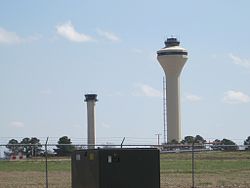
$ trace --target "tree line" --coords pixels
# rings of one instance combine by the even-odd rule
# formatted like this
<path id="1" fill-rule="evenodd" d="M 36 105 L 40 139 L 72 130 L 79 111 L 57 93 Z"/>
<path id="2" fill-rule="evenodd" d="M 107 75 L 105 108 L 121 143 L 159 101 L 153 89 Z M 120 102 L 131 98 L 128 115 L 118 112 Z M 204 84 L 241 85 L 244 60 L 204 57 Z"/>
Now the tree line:
<path id="1" fill-rule="evenodd" d="M 19 143 L 17 139 L 11 139 L 6 146 L 6 148 L 9 150 L 4 152 L 5 156 L 8 157 L 12 155 L 16 155 L 20 154 L 24 155 L 28 158 L 45 155 L 45 150 L 43 149 L 43 145 L 41 144 L 39 139 L 35 137 L 30 137 L 32 138 L 25 137 L 27 138 L 23 138 Z M 68 156 L 76 149 L 75 146 L 72 145 L 71 139 L 66 136 L 62 136 L 64 137 L 60 137 L 55 148 L 53 153 L 58 156 Z"/>
<path id="2" fill-rule="evenodd" d="M 238 148 L 237 144 L 231 140 L 225 138 L 221 140 L 217 139 L 211 142 L 207 142 L 202 136 L 198 135 L 194 136 L 187 136 L 180 142 L 175 141 L 177 140 L 173 140 L 165 145 L 165 147 L 171 148 L 171 145 L 181 146 L 190 145 L 188 146 L 195 144 L 197 149 L 198 148 L 200 144 L 200 147 L 204 147 L 204 144 L 209 144 L 211 145 L 211 149 L 215 150 L 219 150 L 232 151 L 239 149 Z M 245 145 L 246 150 L 250 150 L 250 136 L 248 136 L 244 142 L 243 144 Z"/>
<path id="3" fill-rule="evenodd" d="M 199 135 L 195 135 L 197 136 L 187 136 L 180 142 L 173 140 L 170 142 L 166 144 L 162 144 L 164 149 L 174 149 L 179 148 L 179 146 L 183 147 L 193 145 L 191 144 L 196 144 L 196 149 L 197 147 L 199 148 L 203 147 L 206 143 L 210 144 L 212 149 L 214 150 L 218 150 L 233 151 L 238 149 L 238 147 L 236 143 L 231 140 L 225 138 L 221 140 L 217 139 L 209 143 L 201 136 Z M 28 158 L 45 155 L 45 150 L 43 149 L 43 145 L 41 144 L 39 139 L 35 137 L 30 137 L 32 138 L 25 137 L 19 142 L 15 139 L 11 139 L 5 147 L 9 150 L 4 152 L 6 157 L 8 157 L 12 155 L 17 155 L 20 153 Z M 57 143 L 56 148 L 54 148 L 52 153 L 57 156 L 69 156 L 75 150 L 80 148 L 76 148 L 76 146 L 72 145 L 71 139 L 66 136 L 61 136 L 63 137 L 60 137 Z M 245 145 L 247 150 L 250 150 L 250 136 L 248 136 L 244 142 L 244 146 Z M 172 146 L 175 145 L 175 147 Z"/>

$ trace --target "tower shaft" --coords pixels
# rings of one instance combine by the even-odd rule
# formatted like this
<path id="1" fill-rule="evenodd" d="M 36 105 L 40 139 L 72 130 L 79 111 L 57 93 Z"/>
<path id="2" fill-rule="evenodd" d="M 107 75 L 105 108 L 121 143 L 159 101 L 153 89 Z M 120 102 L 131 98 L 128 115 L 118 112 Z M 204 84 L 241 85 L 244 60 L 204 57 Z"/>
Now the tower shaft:
<path id="1" fill-rule="evenodd" d="M 174 75 L 166 74 L 166 95 L 167 115 L 167 141 L 170 142 L 174 140 L 178 141 L 178 143 L 181 139 L 181 131 L 180 112 L 180 103 L 179 99 L 180 95 L 179 84 L 179 76 Z"/>
<path id="2" fill-rule="evenodd" d="M 95 94 L 88 94 L 84 96 L 86 97 L 85 102 L 87 102 L 87 131 L 88 135 L 87 136 L 88 143 L 88 148 L 91 149 L 95 148 L 96 141 L 95 122 L 95 104 L 97 100 L 97 95 Z"/>

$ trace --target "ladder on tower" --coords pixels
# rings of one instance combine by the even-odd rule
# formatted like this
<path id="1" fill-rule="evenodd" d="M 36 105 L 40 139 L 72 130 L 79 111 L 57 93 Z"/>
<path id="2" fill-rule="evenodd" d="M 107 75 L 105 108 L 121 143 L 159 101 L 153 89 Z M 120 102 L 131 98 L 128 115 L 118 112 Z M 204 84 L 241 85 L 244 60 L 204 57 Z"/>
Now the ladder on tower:
<path id="1" fill-rule="evenodd" d="M 166 125 L 167 127 L 167 107 L 166 102 L 167 104 L 166 97 L 166 87 L 167 89 L 166 80 L 164 76 L 163 77 L 163 126 L 164 124 L 163 130 L 164 140 L 164 144 L 167 144 L 166 137 L 167 129 Z"/>

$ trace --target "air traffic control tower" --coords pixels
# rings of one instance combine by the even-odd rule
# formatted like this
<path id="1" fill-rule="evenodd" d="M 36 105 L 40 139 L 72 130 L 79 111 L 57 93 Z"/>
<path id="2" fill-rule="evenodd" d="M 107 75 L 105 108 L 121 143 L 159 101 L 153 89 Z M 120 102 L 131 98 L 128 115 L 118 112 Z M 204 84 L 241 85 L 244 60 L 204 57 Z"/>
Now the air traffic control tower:
<path id="1" fill-rule="evenodd" d="M 176 38 L 172 37 L 165 40 L 165 47 L 157 51 L 157 58 L 165 73 L 166 77 L 166 97 L 167 103 L 166 101 L 167 117 L 167 141 L 170 142 L 174 140 L 179 142 L 181 139 L 181 130 L 180 107 L 180 75 L 183 68 L 188 58 L 188 52 L 184 48 L 180 47 L 180 42 Z"/>

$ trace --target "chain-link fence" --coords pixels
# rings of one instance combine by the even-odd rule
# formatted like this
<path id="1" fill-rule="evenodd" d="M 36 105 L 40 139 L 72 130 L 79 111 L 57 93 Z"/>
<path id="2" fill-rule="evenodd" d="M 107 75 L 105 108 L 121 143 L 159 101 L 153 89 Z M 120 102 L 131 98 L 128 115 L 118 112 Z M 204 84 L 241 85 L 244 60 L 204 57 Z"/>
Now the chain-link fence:
<path id="1" fill-rule="evenodd" d="M 247 146 L 229 146 L 209 144 L 203 145 L 167 145 L 167 147 L 147 145 L 123 145 L 124 148 L 131 147 L 157 147 L 161 150 L 160 161 L 161 183 L 161 188 L 170 188 L 213 187 L 233 187 L 250 188 L 250 151 Z M 0 188 L 33 188 L 45 187 L 54 188 L 71 188 L 71 165 L 70 152 L 63 153 L 59 153 L 58 149 L 63 148 L 70 151 L 73 149 L 82 149 L 88 147 L 85 145 L 38 145 L 19 145 L 0 145 Z M 99 145 L 100 148 L 121 147 L 117 145 Z"/>
<path id="2" fill-rule="evenodd" d="M 162 152 L 161 157 L 161 187 L 165 188 L 170 187 L 175 188 L 173 187 L 188 188 L 193 187 L 197 188 L 202 187 L 212 187 L 210 188 L 219 187 L 242 187 L 246 188 L 250 187 L 250 151 L 247 146 L 223 145 L 203 144 L 205 145 L 176 146 L 172 147 L 170 146 L 168 151 Z"/>

